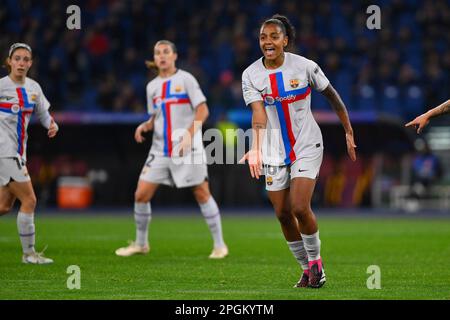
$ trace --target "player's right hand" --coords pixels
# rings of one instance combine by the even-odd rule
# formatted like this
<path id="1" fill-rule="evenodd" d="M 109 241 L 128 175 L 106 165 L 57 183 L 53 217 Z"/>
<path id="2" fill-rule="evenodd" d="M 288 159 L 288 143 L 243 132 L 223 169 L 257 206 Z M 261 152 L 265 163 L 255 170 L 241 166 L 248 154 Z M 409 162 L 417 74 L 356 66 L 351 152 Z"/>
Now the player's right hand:
<path id="1" fill-rule="evenodd" d="M 406 124 L 405 127 L 415 126 L 416 129 L 417 127 L 417 134 L 420 134 L 424 127 L 426 127 L 430 121 L 428 116 L 424 114 L 421 115 L 417 117 L 413 120 Z"/>
<path id="2" fill-rule="evenodd" d="M 260 179 L 259 178 L 262 172 L 262 156 L 261 151 L 255 150 L 251 150 L 245 154 L 238 163 L 243 164 L 247 160 L 249 164 L 249 167 L 252 178 Z"/>

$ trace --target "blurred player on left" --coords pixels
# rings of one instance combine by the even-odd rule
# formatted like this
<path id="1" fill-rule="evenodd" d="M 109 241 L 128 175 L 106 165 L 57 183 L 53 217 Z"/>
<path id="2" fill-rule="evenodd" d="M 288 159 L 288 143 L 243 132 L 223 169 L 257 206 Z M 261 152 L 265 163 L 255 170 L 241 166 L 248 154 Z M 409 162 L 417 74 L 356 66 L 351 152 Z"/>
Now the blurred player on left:
<path id="1" fill-rule="evenodd" d="M 15 43 L 10 48 L 6 64 L 9 74 L 0 79 L 0 216 L 10 212 L 17 198 L 21 202 L 17 218 L 18 230 L 23 251 L 22 262 L 28 264 L 46 264 L 53 263 L 52 259 L 46 258 L 43 254 L 35 251 L 35 236 L 34 213 L 36 202 L 36 198 L 26 165 L 27 128 L 33 112 L 37 115 L 42 125 L 48 129 L 48 138 L 54 138 L 58 131 L 58 126 L 48 112 L 50 105 L 37 82 L 27 77 L 27 73 L 32 65 L 32 49 L 25 43 Z"/>

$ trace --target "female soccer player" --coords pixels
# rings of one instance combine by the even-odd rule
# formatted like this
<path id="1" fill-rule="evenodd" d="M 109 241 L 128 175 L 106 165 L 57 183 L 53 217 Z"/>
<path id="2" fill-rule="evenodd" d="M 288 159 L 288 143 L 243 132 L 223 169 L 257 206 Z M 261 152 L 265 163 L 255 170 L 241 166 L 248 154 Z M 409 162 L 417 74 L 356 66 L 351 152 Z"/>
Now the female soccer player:
<path id="1" fill-rule="evenodd" d="M 26 164 L 27 127 L 33 112 L 37 115 L 42 125 L 48 129 L 48 138 L 54 138 L 58 131 L 58 126 L 48 112 L 50 105 L 37 82 L 27 77 L 27 73 L 32 65 L 32 49 L 25 43 L 15 43 L 10 48 L 6 64 L 10 75 L 0 79 L 0 215 L 7 214 L 12 208 L 17 198 L 21 203 L 17 218 L 17 224 L 23 251 L 22 262 L 29 264 L 48 264 L 54 262 L 40 253 L 35 252 L 35 236 L 34 213 L 36 202 L 36 198 L 30 178 L 27 171 Z"/>
<path id="2" fill-rule="evenodd" d="M 285 16 L 275 15 L 263 23 L 260 29 L 259 42 L 263 56 L 248 67 L 242 74 L 242 85 L 244 100 L 252 109 L 253 142 L 250 151 L 240 160 L 241 164 L 248 159 L 251 176 L 259 180 L 263 164 L 268 195 L 280 223 L 285 238 L 291 251 L 303 269 L 303 274 L 295 286 L 320 288 L 326 281 L 320 250 L 319 231 L 315 216 L 311 209 L 310 202 L 323 157 L 323 145 L 321 131 L 311 113 L 311 87 L 325 95 L 344 126 L 348 153 L 352 161 L 356 160 L 355 147 L 352 127 L 344 103 L 316 63 L 301 56 L 286 51 L 289 45 L 293 43 L 295 30 Z"/>
<path id="3" fill-rule="evenodd" d="M 433 118 L 444 114 L 450 114 L 450 100 L 447 100 L 447 101 L 436 107 L 417 117 L 413 120 L 406 124 L 405 127 L 415 126 L 417 129 L 417 133 L 420 134 L 423 129 L 424 128 L 428 125 L 429 121 Z"/>
<path id="4" fill-rule="evenodd" d="M 145 140 L 142 134 L 154 129 L 152 146 L 140 176 L 135 194 L 134 215 L 136 226 L 136 240 L 128 246 L 116 250 L 116 254 L 120 256 L 129 256 L 135 254 L 145 254 L 149 252 L 150 248 L 148 241 L 148 229 L 152 211 L 150 203 L 159 185 L 163 184 L 179 188 L 186 187 L 192 187 L 193 193 L 212 235 L 214 242 L 214 247 L 209 259 L 220 259 L 228 256 L 228 249 L 223 239 L 220 214 L 219 209 L 209 189 L 206 159 L 202 140 L 201 125 L 207 118 L 209 113 L 205 98 L 196 79 L 189 73 L 176 67 L 177 53 L 176 47 L 171 41 L 163 40 L 157 42 L 154 48 L 154 62 L 148 63 L 149 67 L 157 69 L 158 76 L 149 82 L 146 89 L 150 119 L 138 126 L 135 132 L 135 139 L 139 144 Z"/>

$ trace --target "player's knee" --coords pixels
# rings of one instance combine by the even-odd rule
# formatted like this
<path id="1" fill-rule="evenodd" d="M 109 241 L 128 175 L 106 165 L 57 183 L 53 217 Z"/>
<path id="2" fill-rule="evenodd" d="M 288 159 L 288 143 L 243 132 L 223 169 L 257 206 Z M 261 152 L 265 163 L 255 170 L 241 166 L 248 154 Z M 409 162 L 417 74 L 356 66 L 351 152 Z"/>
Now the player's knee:
<path id="1" fill-rule="evenodd" d="M 309 204 L 296 204 L 291 206 L 292 210 L 291 211 L 293 216 L 297 217 L 298 219 L 302 220 L 307 218 L 311 211 L 310 206 Z"/>
<path id="2" fill-rule="evenodd" d="M 34 212 L 35 209 L 37 204 L 37 200 L 35 195 L 30 195 L 32 196 L 29 196 L 25 199 L 22 201 L 21 206 L 25 208 L 27 212 Z"/>
<path id="3" fill-rule="evenodd" d="M 204 203 L 208 201 L 211 195 L 208 189 L 204 188 L 194 188 L 193 192 L 195 198 L 198 203 Z"/>
<path id="4" fill-rule="evenodd" d="M 286 210 L 282 210 L 284 211 L 277 212 L 277 218 L 279 221 L 281 225 L 291 225 L 293 222 L 294 216 L 288 211 Z"/>
<path id="5" fill-rule="evenodd" d="M 135 202 L 141 203 L 145 203 L 150 201 L 150 199 L 149 195 L 145 193 L 138 190 L 135 193 Z"/>

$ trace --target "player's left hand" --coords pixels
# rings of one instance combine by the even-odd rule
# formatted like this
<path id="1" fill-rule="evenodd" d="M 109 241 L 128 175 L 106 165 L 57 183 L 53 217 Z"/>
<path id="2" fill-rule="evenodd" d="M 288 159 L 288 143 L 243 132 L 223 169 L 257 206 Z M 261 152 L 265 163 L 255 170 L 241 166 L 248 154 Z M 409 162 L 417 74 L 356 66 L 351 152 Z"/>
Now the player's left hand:
<path id="1" fill-rule="evenodd" d="M 356 153 L 355 148 L 358 146 L 356 146 L 354 141 L 353 132 L 351 133 L 346 133 L 346 137 L 347 151 L 352 161 L 356 161 Z"/>
<path id="2" fill-rule="evenodd" d="M 55 121 L 52 118 L 50 125 L 48 129 L 48 137 L 51 138 L 55 137 L 56 135 L 59 130 L 59 128 Z"/>

